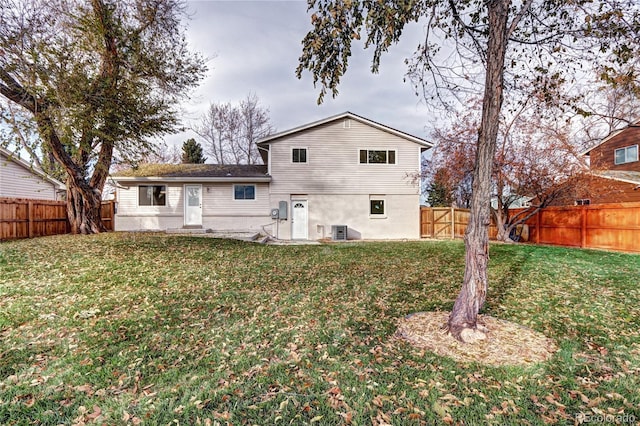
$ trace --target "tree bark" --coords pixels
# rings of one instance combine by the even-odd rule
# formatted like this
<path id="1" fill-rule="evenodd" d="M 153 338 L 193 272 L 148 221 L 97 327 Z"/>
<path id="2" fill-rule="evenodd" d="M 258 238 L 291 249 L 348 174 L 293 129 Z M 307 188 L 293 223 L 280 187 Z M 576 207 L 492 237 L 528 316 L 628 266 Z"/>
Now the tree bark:
<path id="1" fill-rule="evenodd" d="M 488 236 L 488 228 L 490 224 L 490 195 L 491 175 L 496 147 L 500 113 L 503 97 L 503 74 L 508 31 L 507 25 L 510 1 L 506 0 L 487 0 L 489 29 L 486 59 L 486 73 L 481 126 L 479 131 L 473 177 L 470 219 L 465 236 L 465 270 L 463 284 L 448 320 L 448 331 L 456 338 L 464 342 L 472 342 L 485 337 L 483 327 L 478 327 L 477 318 L 479 312 L 485 303 L 488 284 L 487 271 L 489 257 Z"/>
<path id="2" fill-rule="evenodd" d="M 101 195 L 90 189 L 88 191 L 75 186 L 69 178 L 67 181 L 67 212 L 72 234 L 90 234 L 104 232 L 106 231 L 101 219 Z"/>

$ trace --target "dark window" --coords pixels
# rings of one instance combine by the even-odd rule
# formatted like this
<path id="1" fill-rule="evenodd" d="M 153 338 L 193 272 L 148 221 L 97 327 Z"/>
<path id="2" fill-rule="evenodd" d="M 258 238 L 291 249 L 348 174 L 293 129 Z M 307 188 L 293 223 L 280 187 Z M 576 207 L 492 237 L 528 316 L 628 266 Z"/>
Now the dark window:
<path id="1" fill-rule="evenodd" d="M 166 206 L 166 185 L 141 185 L 138 187 L 139 191 L 139 206 Z"/>
<path id="2" fill-rule="evenodd" d="M 387 151 L 379 150 L 369 150 L 368 153 L 368 163 L 373 164 L 386 164 L 387 162 Z"/>
<path id="3" fill-rule="evenodd" d="M 255 185 L 234 185 L 234 200 L 255 200 Z"/>
<path id="4" fill-rule="evenodd" d="M 307 152 L 306 148 L 293 148 L 292 153 L 292 161 L 295 163 L 306 163 L 307 161 Z"/>
<path id="5" fill-rule="evenodd" d="M 387 150 L 359 150 L 359 162 L 362 164 L 395 164 L 395 151 Z"/>
<path id="6" fill-rule="evenodd" d="M 384 215 L 385 213 L 384 204 L 384 200 L 370 200 L 370 214 L 373 215 Z"/>
<path id="7" fill-rule="evenodd" d="M 577 199 L 576 201 L 576 205 L 580 206 L 581 205 L 590 205 L 590 199 Z"/>

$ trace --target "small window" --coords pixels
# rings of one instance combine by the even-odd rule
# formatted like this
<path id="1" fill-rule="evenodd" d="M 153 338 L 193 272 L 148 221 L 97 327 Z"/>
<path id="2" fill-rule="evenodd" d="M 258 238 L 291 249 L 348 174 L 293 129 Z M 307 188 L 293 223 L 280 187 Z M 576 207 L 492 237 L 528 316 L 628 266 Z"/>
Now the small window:
<path id="1" fill-rule="evenodd" d="M 615 150 L 615 164 L 622 164 L 627 163 L 634 162 L 638 161 L 638 145 L 637 145 L 627 147 L 618 149 Z"/>
<path id="2" fill-rule="evenodd" d="M 575 203 L 576 205 L 581 206 L 586 205 L 590 205 L 590 199 L 577 199 Z"/>
<path id="3" fill-rule="evenodd" d="M 140 185 L 138 188 L 139 192 L 138 203 L 139 201 L 139 206 L 166 206 L 166 185 Z"/>
<path id="4" fill-rule="evenodd" d="M 307 163 L 307 149 L 305 148 L 293 148 L 292 153 L 292 162 L 295 163 Z"/>
<path id="5" fill-rule="evenodd" d="M 234 185 L 234 200 L 255 200 L 255 185 Z"/>
<path id="6" fill-rule="evenodd" d="M 391 150 L 359 150 L 359 162 L 362 164 L 395 164 L 396 152 Z"/>
<path id="7" fill-rule="evenodd" d="M 370 215 L 377 216 L 384 216 L 385 212 L 385 204 L 384 200 L 378 199 L 371 199 L 370 202 Z"/>

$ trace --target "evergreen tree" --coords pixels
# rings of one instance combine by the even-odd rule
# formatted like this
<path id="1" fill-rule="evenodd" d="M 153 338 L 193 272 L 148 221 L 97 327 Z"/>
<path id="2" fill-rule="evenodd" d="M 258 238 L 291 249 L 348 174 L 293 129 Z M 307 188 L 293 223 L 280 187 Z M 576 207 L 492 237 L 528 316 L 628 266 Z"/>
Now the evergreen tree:
<path id="1" fill-rule="evenodd" d="M 205 163 L 206 159 L 203 155 L 203 149 L 201 145 L 192 138 L 191 138 L 183 143 L 182 150 L 182 163 L 200 164 Z"/>
<path id="2" fill-rule="evenodd" d="M 427 201 L 431 207 L 448 207 L 452 205 L 452 197 L 450 192 L 447 187 L 442 181 L 434 180 L 429 187 Z"/>

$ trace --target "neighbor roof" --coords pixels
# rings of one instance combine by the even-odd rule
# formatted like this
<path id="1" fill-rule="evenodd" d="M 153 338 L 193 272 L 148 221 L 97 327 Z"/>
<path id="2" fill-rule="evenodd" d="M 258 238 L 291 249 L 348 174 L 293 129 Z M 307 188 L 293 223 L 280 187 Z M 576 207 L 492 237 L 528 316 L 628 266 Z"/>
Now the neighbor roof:
<path id="1" fill-rule="evenodd" d="M 207 164 L 145 164 L 133 169 L 118 172 L 112 175 L 112 178 L 117 181 L 139 181 L 143 180 L 148 181 L 154 180 L 171 181 L 238 181 L 267 182 L 272 179 L 267 173 L 267 166 L 263 165 L 229 165 Z"/>
<path id="2" fill-rule="evenodd" d="M 66 188 L 65 184 L 52 177 L 47 174 L 42 170 L 36 167 L 20 157 L 19 154 L 10 151 L 0 146 L 0 154 L 1 154 L 14 163 L 19 165 L 37 175 L 41 177 L 55 186 L 57 190 L 65 190 Z"/>
<path id="3" fill-rule="evenodd" d="M 633 184 L 640 185 L 640 172 L 634 171 L 607 170 L 606 170 L 602 171 L 597 171 L 593 172 L 594 175 L 609 179 L 615 180 L 619 181 Z"/>
<path id="4" fill-rule="evenodd" d="M 258 145 L 274 141 L 285 136 L 293 134 L 337 120 L 347 118 L 369 125 L 373 127 L 400 137 L 428 148 L 432 147 L 433 143 L 390 127 L 368 119 L 347 111 L 346 112 L 300 126 L 281 132 L 268 136 L 257 141 Z"/>

